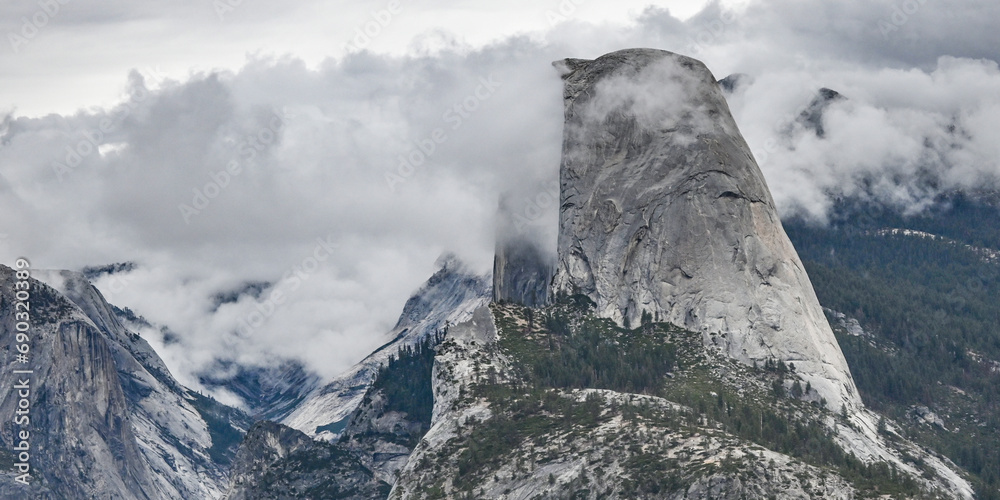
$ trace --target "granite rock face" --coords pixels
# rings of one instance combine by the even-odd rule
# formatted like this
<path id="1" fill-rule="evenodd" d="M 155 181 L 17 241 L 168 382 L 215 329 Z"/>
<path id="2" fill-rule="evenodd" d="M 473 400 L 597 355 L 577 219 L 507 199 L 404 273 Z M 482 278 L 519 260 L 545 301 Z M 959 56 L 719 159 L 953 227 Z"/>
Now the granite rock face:
<path id="1" fill-rule="evenodd" d="M 702 333 L 706 343 L 745 363 L 781 360 L 791 364 L 832 410 L 860 408 L 861 403 L 845 360 L 821 308 L 801 262 L 784 231 L 765 180 L 736 125 L 714 76 L 700 61 L 664 51 L 635 48 L 608 54 L 595 60 L 568 59 L 554 63 L 563 75 L 565 112 L 557 270 L 553 283 L 554 293 L 585 294 L 597 303 L 599 314 L 632 328 L 645 321 L 666 321 Z"/>
<path id="2" fill-rule="evenodd" d="M 66 499 L 71 498 L 156 499 L 185 498 L 218 498 L 225 484 L 224 444 L 216 441 L 219 429 L 238 436 L 243 430 L 217 418 L 213 429 L 205 415 L 213 404 L 182 387 L 146 341 L 124 327 L 109 304 L 82 274 L 72 272 L 32 270 L 30 281 L 30 357 L 24 367 L 30 369 L 30 421 L 23 427 L 8 421 L 0 425 L 0 449 L 12 450 L 15 431 L 30 430 L 31 462 L 30 486 L 6 479 L 0 483 L 0 498 Z M 0 265 L 0 338 L 5 346 L 15 345 L 17 314 L 14 291 L 17 278 L 13 270 Z M 9 370 L 0 375 L 0 411 L 12 416 L 19 402 L 21 379 Z M 0 354 L 5 366 L 15 366 L 15 350 L 6 348 Z"/>
<path id="3" fill-rule="evenodd" d="M 346 450 L 336 445 L 312 440 L 306 434 L 283 425 L 268 421 L 263 421 L 254 425 L 248 432 L 236 456 L 231 474 L 229 490 L 223 498 L 229 500 L 275 499 L 280 500 L 324 498 L 353 499 L 383 498 L 388 494 L 389 485 L 376 479 L 373 474 Z"/>
<path id="4" fill-rule="evenodd" d="M 498 242 L 495 255 L 493 275 L 494 277 L 493 300 L 499 302 L 511 302 L 533 307 L 542 307 L 548 303 L 548 293 L 552 270 L 543 253 L 533 242 L 522 240 L 513 240 L 504 242 Z"/>
<path id="5" fill-rule="evenodd" d="M 526 228 L 518 226 L 511 216 L 512 212 L 509 199 L 501 198 L 498 211 L 496 246 L 493 274 L 493 302 L 510 302 L 532 307 L 542 307 L 549 302 L 549 290 L 554 268 L 553 258 L 545 253 L 539 244 L 540 236 Z"/>

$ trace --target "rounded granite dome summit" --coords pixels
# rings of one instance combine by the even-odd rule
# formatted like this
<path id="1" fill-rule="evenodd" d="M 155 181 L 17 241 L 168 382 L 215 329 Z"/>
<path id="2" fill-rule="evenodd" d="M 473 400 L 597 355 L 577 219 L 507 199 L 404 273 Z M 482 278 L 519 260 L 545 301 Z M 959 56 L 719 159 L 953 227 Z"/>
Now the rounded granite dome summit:
<path id="1" fill-rule="evenodd" d="M 593 60 L 568 59 L 555 63 L 565 82 L 565 122 L 561 179 L 561 207 L 555 292 L 586 294 L 597 303 L 599 314 L 626 326 L 638 325 L 644 315 L 702 333 L 705 343 L 744 363 L 775 361 L 793 362 L 799 375 L 815 389 L 807 398 L 825 402 L 832 410 L 860 408 L 861 402 L 845 360 L 799 258 L 782 227 L 766 182 L 733 118 L 715 77 L 702 62 L 662 50 L 630 49 L 611 53 Z"/>

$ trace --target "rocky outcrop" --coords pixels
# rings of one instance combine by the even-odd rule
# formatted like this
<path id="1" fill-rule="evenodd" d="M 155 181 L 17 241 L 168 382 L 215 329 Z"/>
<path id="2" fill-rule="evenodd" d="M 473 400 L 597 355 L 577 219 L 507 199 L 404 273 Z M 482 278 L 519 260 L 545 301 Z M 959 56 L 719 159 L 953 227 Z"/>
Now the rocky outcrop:
<path id="1" fill-rule="evenodd" d="M 509 197 L 502 197 L 499 206 L 497 222 L 496 248 L 493 272 L 493 302 L 510 302 L 533 307 L 540 307 L 548 304 L 551 279 L 554 271 L 554 264 L 552 257 L 544 252 L 539 242 L 540 236 L 523 227 L 519 227 L 512 218 L 512 212 Z"/>
<path id="2" fill-rule="evenodd" d="M 448 498 L 654 498 L 686 499 L 743 498 L 856 498 L 854 486 L 833 473 L 738 438 L 702 421 L 694 410 L 657 397 L 596 389 L 542 391 L 546 398 L 571 400 L 559 414 L 559 404 L 537 409 L 536 404 L 523 403 L 513 415 L 496 400 L 477 396 L 477 388 L 498 384 L 504 387 L 519 387 L 516 367 L 524 363 L 519 354 L 497 346 L 508 335 L 524 336 L 525 322 L 504 317 L 511 306 L 493 305 L 494 311 L 480 308 L 469 322 L 455 326 L 439 348 L 434 370 L 435 405 L 433 426 L 414 451 L 390 494 L 391 499 L 419 498 L 423 492 L 434 491 Z M 516 389 L 504 398 L 525 399 Z M 507 330 L 497 328 L 500 322 L 507 322 Z"/>
<path id="3" fill-rule="evenodd" d="M 824 114 L 831 105 L 837 102 L 846 100 L 846 98 L 838 92 L 828 88 L 820 88 L 817 94 L 807 107 L 800 113 L 796 120 L 801 125 L 807 129 L 813 131 L 817 137 L 824 138 L 826 133 L 823 122 Z"/>
<path id="4" fill-rule="evenodd" d="M 390 403 L 384 390 L 370 390 L 365 399 L 352 416 L 340 441 L 377 477 L 388 484 L 394 483 L 396 478 L 395 473 L 405 465 L 415 445 L 428 430 L 424 423 L 415 421 L 408 413 L 386 410 Z"/>
<path id="5" fill-rule="evenodd" d="M 375 478 L 373 474 L 347 451 L 337 445 L 314 441 L 302 432 L 270 421 L 263 421 L 254 425 L 247 434 L 234 461 L 229 490 L 224 498 L 228 500 L 268 499 L 273 500 L 333 498 L 344 499 L 361 499 L 384 498 L 389 490 L 389 486 Z"/>
<path id="6" fill-rule="evenodd" d="M 747 364 L 771 359 L 791 363 L 832 410 L 860 408 L 860 400 L 846 363 L 797 254 L 785 234 L 763 176 L 736 125 L 713 75 L 701 62 L 665 51 L 639 49 L 614 52 L 592 61 L 569 59 L 555 63 L 564 76 L 565 124 L 561 181 L 559 260 L 553 288 L 557 293 L 586 295 L 597 303 L 599 314 L 631 328 L 645 321 L 667 321 L 703 334 L 706 343 Z"/>
<path id="7" fill-rule="evenodd" d="M 386 343 L 347 372 L 312 391 L 280 422 L 312 436 L 327 440 L 336 439 L 345 428 L 351 415 L 361 403 L 380 366 L 384 364 L 404 346 L 415 347 L 430 336 L 452 324 L 467 321 L 475 309 L 488 303 L 490 298 L 490 276 L 475 275 L 455 256 L 446 253 L 438 261 L 438 271 L 406 302 L 396 325 L 386 336 Z"/>
<path id="8" fill-rule="evenodd" d="M 445 498 L 667 498 L 672 499 L 759 498 L 868 498 L 890 488 L 905 487 L 905 497 L 972 499 L 972 490 L 951 465 L 896 434 L 891 441 L 877 435 L 873 415 L 863 410 L 846 417 L 774 392 L 779 379 L 796 376 L 742 365 L 703 346 L 698 334 L 670 327 L 672 332 L 659 339 L 672 345 L 679 361 L 669 376 L 661 372 L 663 397 L 605 389 L 551 387 L 531 372 L 549 365 L 532 361 L 540 351 L 550 350 L 567 336 L 547 329 L 602 329 L 620 341 L 601 343 L 612 351 L 638 332 L 625 332 L 587 312 L 566 323 L 532 321 L 537 317 L 558 318 L 566 303 L 535 310 L 509 304 L 494 304 L 476 311 L 471 321 L 452 327 L 437 350 L 433 372 L 434 407 L 432 425 L 398 475 L 389 499 L 419 498 L 428 491 Z M 582 352 L 561 351 L 558 357 L 573 356 L 581 374 L 596 369 Z M 844 467 L 848 455 L 874 466 L 858 476 L 859 463 Z M 649 325 L 640 334 L 648 334 L 665 325 Z M 744 422 L 718 420 L 744 414 Z M 793 432 L 798 438 L 776 447 Z M 689 404 L 675 403 L 674 397 L 684 398 Z M 814 452 L 825 448 L 826 458 Z M 605 351 L 604 361 L 614 358 Z"/>
<path id="9" fill-rule="evenodd" d="M 212 430 L 200 410 L 212 405 L 187 391 L 171 377 L 162 361 L 142 338 L 124 328 L 98 291 L 79 273 L 32 271 L 42 281 L 30 280 L 31 328 L 31 352 L 25 367 L 33 371 L 30 416 L 32 483 L 28 488 L 6 480 L 0 487 L 0 496 L 7 498 L 106 498 L 129 499 L 218 498 L 224 484 L 224 467 L 214 459 L 225 455 L 224 445 L 212 441 L 222 426 L 238 436 L 241 431 L 221 422 Z M 0 335 L 3 345 L 15 345 L 14 271 L 0 266 Z M 9 369 L 0 375 L 0 412 L 12 416 L 19 401 L 16 376 Z M 5 418 L 0 439 L 4 450 L 12 449 L 11 438 L 21 429 Z M 3 351 L 4 366 L 15 366 L 15 351 Z"/>
<path id="10" fill-rule="evenodd" d="M 507 371 L 496 350 L 497 332 L 490 310 L 486 307 L 479 307 L 469 320 L 450 328 L 445 341 L 437 347 L 432 376 L 434 407 L 431 428 L 421 440 L 402 469 L 389 497 L 394 500 L 417 497 L 419 493 L 454 481 L 457 467 L 454 461 L 462 450 L 448 449 L 448 443 L 471 431 L 476 424 L 492 417 L 488 402 L 480 398 L 463 401 L 463 395 L 471 393 L 474 385 L 486 382 L 488 372 L 500 377 Z"/>

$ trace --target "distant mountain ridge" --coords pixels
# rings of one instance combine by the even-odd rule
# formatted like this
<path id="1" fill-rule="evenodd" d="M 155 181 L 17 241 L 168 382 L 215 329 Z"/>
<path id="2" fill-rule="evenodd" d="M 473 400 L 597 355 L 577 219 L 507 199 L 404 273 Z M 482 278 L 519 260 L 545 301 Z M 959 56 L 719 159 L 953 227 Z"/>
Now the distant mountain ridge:
<path id="1" fill-rule="evenodd" d="M 235 454 L 235 448 L 247 422 L 244 416 L 183 388 L 172 377 L 160 358 L 141 337 L 125 329 L 103 297 L 82 274 L 65 271 L 31 270 L 32 337 L 31 366 L 34 371 L 35 388 L 32 424 L 35 450 L 31 459 L 37 475 L 27 489 L 5 480 L 0 488 L 0 496 L 62 499 L 99 497 L 131 499 L 216 498 L 224 490 L 227 475 L 225 463 Z M 14 271 L 4 265 L 0 269 L 0 318 L 5 345 L 10 345 L 14 331 L 13 310 Z M 14 385 L 6 372 L 0 376 L 1 407 L 12 411 Z M 5 449 L 12 449 L 9 432 L 0 437 Z M 4 351 L 5 367 L 11 364 L 13 352 Z"/>
<path id="2" fill-rule="evenodd" d="M 739 91 L 746 76 L 717 80 L 701 62 L 664 51 L 630 48 L 594 60 L 566 59 L 554 64 L 564 79 L 567 123 L 561 169 L 560 233 L 556 263 L 533 239 L 498 230 L 493 274 L 478 275 L 450 253 L 439 258 L 436 272 L 409 298 L 384 344 L 344 374 L 322 381 L 293 359 L 255 368 L 221 360 L 201 381 L 241 397 L 250 415 L 182 387 L 146 341 L 128 326 L 144 321 L 129 310 L 113 307 L 87 279 L 134 270 L 134 263 L 89 268 L 87 273 L 33 270 L 35 404 L 35 484 L 25 489 L 1 469 L 0 498 L 221 498 L 227 500 L 321 498 L 624 498 L 713 499 L 1000 498 L 1000 438 L 996 404 L 1000 382 L 1000 309 L 990 299 L 999 294 L 1000 268 L 991 256 L 1000 249 L 1000 195 L 952 193 L 926 214 L 908 214 L 861 199 L 837 200 L 828 227 L 796 219 L 780 222 L 762 175 L 730 115 L 722 93 Z M 0 334 L 10 347 L 16 328 L 13 270 L 0 265 Z M 822 114 L 840 95 L 824 88 L 797 122 L 823 140 Z M 207 308 L 262 292 L 267 283 L 251 283 L 215 296 Z M 0 410 L 12 412 L 18 400 L 11 372 L 1 371 Z M 13 445 L 10 422 L 0 424 L 0 465 Z M 0 350 L 0 361 L 10 366 L 16 351 Z"/>
<path id="3" fill-rule="evenodd" d="M 405 304 L 396 325 L 386 336 L 387 342 L 347 372 L 313 391 L 289 414 L 279 421 L 284 424 L 302 431 L 309 435 L 332 440 L 343 430 L 352 412 L 358 407 L 379 367 L 404 346 L 415 347 L 427 338 L 454 324 L 467 320 L 474 310 L 490 302 L 491 277 L 472 273 L 455 255 L 447 254 L 438 259 L 438 270 Z"/>

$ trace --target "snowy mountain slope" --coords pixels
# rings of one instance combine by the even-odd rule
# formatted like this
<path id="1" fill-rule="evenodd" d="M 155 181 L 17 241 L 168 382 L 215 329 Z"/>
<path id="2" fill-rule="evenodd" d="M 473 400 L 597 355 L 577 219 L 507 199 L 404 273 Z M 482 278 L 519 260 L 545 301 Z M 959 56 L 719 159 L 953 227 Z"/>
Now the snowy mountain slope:
<path id="1" fill-rule="evenodd" d="M 239 397 L 243 402 L 243 409 L 255 420 L 270 420 L 279 421 L 284 418 L 308 397 L 321 383 L 321 378 L 297 361 L 291 360 L 276 361 L 272 366 L 242 366 L 234 362 L 220 360 L 198 379 L 203 386 L 210 389 L 221 388 Z"/>
<path id="2" fill-rule="evenodd" d="M 351 414 L 359 405 L 376 373 L 378 367 L 382 365 L 403 346 L 415 346 L 428 336 L 451 325 L 466 321 L 477 308 L 489 303 L 491 291 L 491 281 L 489 276 L 478 276 L 471 272 L 454 255 L 444 255 L 438 261 L 439 270 L 407 301 L 396 325 L 386 336 L 388 342 L 347 372 L 314 391 L 286 417 L 279 421 L 284 424 L 302 431 L 311 436 L 329 440 L 334 438 L 344 429 Z"/>

